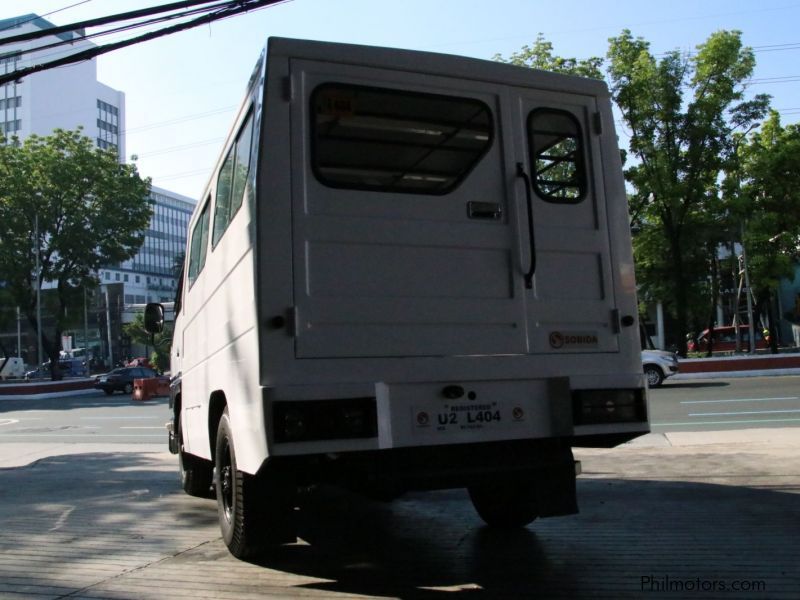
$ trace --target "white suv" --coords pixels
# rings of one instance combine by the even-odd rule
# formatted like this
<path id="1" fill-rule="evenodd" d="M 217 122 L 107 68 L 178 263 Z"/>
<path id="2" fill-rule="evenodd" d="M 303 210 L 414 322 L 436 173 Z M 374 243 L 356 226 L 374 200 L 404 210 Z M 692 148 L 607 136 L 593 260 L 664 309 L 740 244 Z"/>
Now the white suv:
<path id="1" fill-rule="evenodd" d="M 663 383 L 664 379 L 677 373 L 679 369 L 677 355 L 671 352 L 645 349 L 641 352 L 643 368 L 649 388 L 658 387 Z"/>

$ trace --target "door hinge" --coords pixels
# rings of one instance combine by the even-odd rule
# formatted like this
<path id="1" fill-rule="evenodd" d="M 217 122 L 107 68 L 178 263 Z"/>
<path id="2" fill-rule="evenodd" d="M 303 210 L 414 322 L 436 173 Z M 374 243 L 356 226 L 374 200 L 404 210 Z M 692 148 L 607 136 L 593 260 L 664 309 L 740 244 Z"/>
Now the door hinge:
<path id="1" fill-rule="evenodd" d="M 602 114 L 599 112 L 595 112 L 593 116 L 593 120 L 594 130 L 597 135 L 601 135 L 603 131 L 602 118 Z"/>
<path id="2" fill-rule="evenodd" d="M 283 99 L 288 102 L 291 102 L 293 99 L 293 84 L 291 76 L 285 76 L 282 80 L 282 87 Z"/>

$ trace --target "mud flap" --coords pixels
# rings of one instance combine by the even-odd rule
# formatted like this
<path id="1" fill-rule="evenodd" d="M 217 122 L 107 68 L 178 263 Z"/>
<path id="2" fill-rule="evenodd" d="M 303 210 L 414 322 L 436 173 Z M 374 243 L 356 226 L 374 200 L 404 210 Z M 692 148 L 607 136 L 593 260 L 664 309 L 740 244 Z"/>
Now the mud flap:
<path id="1" fill-rule="evenodd" d="M 573 461 L 570 450 L 570 461 L 542 469 L 537 475 L 536 485 L 534 487 L 539 517 L 565 516 L 578 513 L 576 486 L 576 467 Z"/>

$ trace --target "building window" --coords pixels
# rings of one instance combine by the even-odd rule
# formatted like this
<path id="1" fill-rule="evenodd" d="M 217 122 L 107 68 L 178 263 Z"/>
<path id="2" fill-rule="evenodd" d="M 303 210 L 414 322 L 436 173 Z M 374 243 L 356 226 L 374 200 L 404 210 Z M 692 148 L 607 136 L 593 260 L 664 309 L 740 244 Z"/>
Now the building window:
<path id="1" fill-rule="evenodd" d="M 13 133 L 19 131 L 22 127 L 22 121 L 18 119 L 4 122 L 0 122 L 0 134 L 4 134 Z"/>
<path id="2" fill-rule="evenodd" d="M 19 95 L 15 97 L 9 98 L 5 99 L 5 98 L 0 99 L 0 110 L 6 110 L 21 107 L 22 99 Z"/>

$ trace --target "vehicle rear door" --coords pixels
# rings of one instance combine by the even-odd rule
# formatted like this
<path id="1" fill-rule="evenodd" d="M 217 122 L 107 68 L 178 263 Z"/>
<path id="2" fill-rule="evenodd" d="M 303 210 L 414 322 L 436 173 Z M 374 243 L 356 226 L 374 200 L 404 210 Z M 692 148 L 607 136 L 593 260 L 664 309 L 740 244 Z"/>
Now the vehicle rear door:
<path id="1" fill-rule="evenodd" d="M 517 173 L 523 182 L 517 186 L 519 202 L 527 205 L 521 210 L 532 215 L 532 232 L 526 229 L 523 235 L 527 242 L 525 271 L 533 270 L 525 295 L 530 353 L 570 353 L 615 352 L 618 348 L 619 317 L 616 311 L 601 151 L 599 132 L 593 126 L 599 116 L 596 98 L 589 96 L 522 89 L 515 91 L 515 128 L 523 133 L 516 153 L 521 158 Z"/>
<path id="2" fill-rule="evenodd" d="M 514 144 L 500 133 L 500 92 L 478 82 L 361 67 L 293 60 L 290 67 L 296 98 L 292 105 L 292 179 L 295 317 L 295 350 L 297 358 L 520 354 L 528 352 L 523 282 L 518 275 L 521 268 L 512 164 L 507 163 Z"/>

